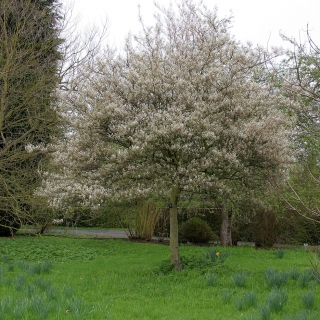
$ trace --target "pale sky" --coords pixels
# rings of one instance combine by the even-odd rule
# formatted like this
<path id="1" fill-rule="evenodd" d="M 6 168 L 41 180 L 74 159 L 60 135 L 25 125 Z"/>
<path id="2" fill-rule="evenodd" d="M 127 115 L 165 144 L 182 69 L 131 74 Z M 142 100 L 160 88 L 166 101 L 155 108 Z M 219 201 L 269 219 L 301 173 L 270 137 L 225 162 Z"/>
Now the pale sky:
<path id="1" fill-rule="evenodd" d="M 303 38 L 308 24 L 314 41 L 320 45 L 320 0 L 203 0 L 209 9 L 218 6 L 218 17 L 222 18 L 226 16 L 230 16 L 231 11 L 234 17 L 231 32 L 237 40 L 242 42 L 251 41 L 254 45 L 259 44 L 263 46 L 289 46 L 280 39 L 279 33 L 281 32 L 288 36 L 298 39 L 299 37 Z M 62 0 L 63 3 L 74 2 L 73 14 L 81 16 L 81 25 L 95 24 L 98 28 L 101 25 L 103 20 L 108 19 L 109 28 L 107 41 L 110 43 L 120 47 L 129 31 L 135 34 L 141 29 L 138 19 L 138 4 L 140 4 L 143 18 L 146 24 L 152 24 L 153 20 L 153 14 L 156 10 L 153 0 Z M 157 0 L 161 5 L 168 6 L 171 0 Z"/>

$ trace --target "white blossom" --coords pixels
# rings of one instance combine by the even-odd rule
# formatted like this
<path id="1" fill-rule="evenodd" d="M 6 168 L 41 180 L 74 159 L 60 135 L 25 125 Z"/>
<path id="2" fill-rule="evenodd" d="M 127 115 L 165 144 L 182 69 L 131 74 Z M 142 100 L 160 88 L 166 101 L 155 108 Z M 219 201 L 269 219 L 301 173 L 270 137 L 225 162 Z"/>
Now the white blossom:
<path id="1" fill-rule="evenodd" d="M 179 4 L 179 14 L 163 9 L 154 28 L 146 28 L 144 33 L 128 40 L 123 53 L 117 56 L 110 53 L 96 61 L 94 68 L 88 66 L 79 72 L 77 91 L 64 93 L 61 102 L 70 125 L 70 135 L 56 144 L 53 161 L 57 171 L 47 175 L 38 193 L 49 198 L 52 206 L 65 206 L 72 202 L 77 202 L 83 205 L 96 205 L 111 197 L 119 199 L 154 194 L 166 194 L 174 183 L 181 191 L 192 192 L 201 191 L 230 194 L 245 185 L 253 188 L 264 183 L 266 178 L 282 180 L 291 161 L 290 133 L 293 120 L 284 112 L 291 102 L 263 78 L 262 55 L 260 50 L 239 45 L 229 33 L 229 19 L 217 19 L 216 13 L 188 2 Z"/>

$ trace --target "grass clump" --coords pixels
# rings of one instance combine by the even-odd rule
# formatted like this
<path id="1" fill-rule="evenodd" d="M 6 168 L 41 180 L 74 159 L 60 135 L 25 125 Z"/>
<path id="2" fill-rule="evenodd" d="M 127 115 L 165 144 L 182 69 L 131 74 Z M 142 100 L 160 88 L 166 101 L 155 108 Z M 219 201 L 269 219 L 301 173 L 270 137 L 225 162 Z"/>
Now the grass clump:
<path id="1" fill-rule="evenodd" d="M 13 272 L 15 268 L 15 264 L 13 262 L 9 262 L 7 265 L 7 269 L 9 272 Z"/>
<path id="2" fill-rule="evenodd" d="M 249 291 L 251 292 L 248 292 L 244 294 L 244 298 L 245 304 L 248 308 L 253 307 L 256 305 L 258 298 L 255 292 L 253 291 Z"/>
<path id="3" fill-rule="evenodd" d="M 260 316 L 261 320 L 269 320 L 271 315 L 271 310 L 269 305 L 268 304 L 264 306 L 260 306 L 259 311 Z"/>
<path id="4" fill-rule="evenodd" d="M 27 285 L 24 290 L 24 291 L 28 298 L 29 296 L 29 298 L 33 297 L 33 296 L 35 292 L 35 287 L 31 284 L 27 284 Z"/>
<path id="5" fill-rule="evenodd" d="M 231 276 L 231 280 L 232 280 L 234 286 L 237 287 L 244 287 L 245 282 L 247 278 L 247 274 L 245 273 L 236 273 Z"/>
<path id="6" fill-rule="evenodd" d="M 47 302 L 43 300 L 41 296 L 36 296 L 31 300 L 31 304 L 34 314 L 38 316 L 39 318 L 43 319 L 47 319 L 48 316 L 51 310 L 50 306 Z"/>
<path id="7" fill-rule="evenodd" d="M 227 252 L 221 252 L 217 249 L 213 249 L 204 253 L 204 255 L 205 259 L 210 260 L 212 262 L 218 262 L 222 263 L 225 262 L 225 261 L 229 255 Z"/>
<path id="8" fill-rule="evenodd" d="M 8 255 L 6 254 L 2 256 L 2 260 L 5 264 L 9 264 L 11 261 L 11 257 Z"/>
<path id="9" fill-rule="evenodd" d="M 16 266 L 23 271 L 27 271 L 28 273 L 30 266 L 26 261 L 22 261 L 20 260 L 16 262 Z"/>
<path id="10" fill-rule="evenodd" d="M 299 270 L 295 268 L 291 268 L 288 272 L 287 274 L 289 279 L 296 280 L 298 279 L 300 275 L 300 271 Z"/>
<path id="11" fill-rule="evenodd" d="M 285 285 L 287 281 L 288 276 L 287 273 L 277 271 L 274 269 L 270 268 L 265 271 L 265 277 L 269 286 L 272 288 L 279 288 Z"/>
<path id="12" fill-rule="evenodd" d="M 312 309 L 314 307 L 315 299 L 315 292 L 313 291 L 309 291 L 309 292 L 302 294 L 302 296 L 301 297 L 304 308 L 308 309 Z"/>
<path id="13" fill-rule="evenodd" d="M 42 263 L 37 263 L 30 266 L 29 267 L 29 271 L 30 273 L 39 275 L 43 273 L 45 274 L 49 273 L 52 267 L 52 261 L 46 261 Z"/>
<path id="14" fill-rule="evenodd" d="M 282 259 L 284 256 L 286 252 L 284 249 L 277 249 L 279 250 L 275 250 L 274 253 L 275 257 L 279 259 Z"/>
<path id="15" fill-rule="evenodd" d="M 287 301 L 288 297 L 287 291 L 283 289 L 273 289 L 269 295 L 267 297 L 267 304 L 272 312 L 278 313 L 282 310 L 285 305 Z"/>
<path id="16" fill-rule="evenodd" d="M 298 279 L 298 283 L 301 288 L 306 288 L 309 284 L 312 280 L 313 282 L 313 276 L 307 271 L 306 271 L 302 273 L 301 274 Z"/>
<path id="17" fill-rule="evenodd" d="M 284 320 L 316 320 L 318 319 L 317 315 L 309 313 L 306 309 L 300 311 L 296 314 L 290 315 L 286 315 L 284 318 Z"/>
<path id="18" fill-rule="evenodd" d="M 18 275 L 15 281 L 15 284 L 14 285 L 16 290 L 20 291 L 21 290 L 22 290 L 25 285 L 26 279 L 24 275 Z"/>
<path id="19" fill-rule="evenodd" d="M 37 263 L 30 267 L 30 272 L 34 274 L 40 275 L 41 273 L 41 264 Z"/>
<path id="20" fill-rule="evenodd" d="M 234 301 L 235 306 L 237 310 L 241 311 L 243 310 L 247 310 L 248 308 L 253 307 L 256 305 L 258 297 L 254 291 L 244 293 L 241 297 L 237 297 Z"/>
<path id="21" fill-rule="evenodd" d="M 243 311 L 245 308 L 245 302 L 243 297 L 238 297 L 234 300 L 234 304 L 237 310 L 239 311 Z"/>
<path id="22" fill-rule="evenodd" d="M 234 293 L 234 291 L 232 290 L 226 289 L 228 288 L 223 288 L 221 292 L 221 299 L 223 303 L 227 303 L 231 301 L 230 300 L 232 296 Z"/>
<path id="23" fill-rule="evenodd" d="M 206 278 L 206 282 L 208 286 L 217 286 L 218 281 L 218 277 L 217 274 L 213 273 L 209 274 L 207 274 Z"/>
<path id="24" fill-rule="evenodd" d="M 10 304 L 10 299 L 9 297 L 5 297 L 0 300 L 0 319 L 3 319 L 5 315 L 6 314 Z"/>

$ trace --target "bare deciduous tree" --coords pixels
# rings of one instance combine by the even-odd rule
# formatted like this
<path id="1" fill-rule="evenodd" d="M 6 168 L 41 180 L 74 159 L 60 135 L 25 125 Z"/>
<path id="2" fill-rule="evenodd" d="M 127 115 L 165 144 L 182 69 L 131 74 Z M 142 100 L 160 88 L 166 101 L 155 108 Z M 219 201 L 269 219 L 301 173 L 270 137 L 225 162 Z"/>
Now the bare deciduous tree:
<path id="1" fill-rule="evenodd" d="M 276 71 L 282 88 L 289 96 L 296 101 L 295 106 L 292 110 L 296 115 L 298 120 L 294 132 L 293 138 L 297 152 L 296 153 L 296 164 L 292 173 L 290 181 L 288 183 L 288 190 L 280 193 L 287 204 L 291 209 L 308 219 L 317 221 L 320 215 L 319 204 L 319 167 L 320 153 L 319 140 L 320 128 L 319 124 L 320 82 L 320 49 L 311 36 L 310 31 L 307 27 L 306 36 L 306 42 L 302 43 L 295 39 L 284 37 L 284 40 L 289 41 L 292 45 L 293 49 L 287 52 L 285 59 L 277 65 L 273 65 L 273 71 Z"/>

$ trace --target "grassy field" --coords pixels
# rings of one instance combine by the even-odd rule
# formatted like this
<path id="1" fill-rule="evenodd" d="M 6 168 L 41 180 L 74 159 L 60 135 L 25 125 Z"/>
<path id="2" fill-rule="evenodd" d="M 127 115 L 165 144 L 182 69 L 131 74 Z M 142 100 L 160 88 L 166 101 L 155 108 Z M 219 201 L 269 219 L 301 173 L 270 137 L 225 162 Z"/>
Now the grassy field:
<path id="1" fill-rule="evenodd" d="M 165 245 L 142 243 L 132 243 L 127 241 L 107 239 L 102 240 L 61 238 L 57 237 L 20 237 L 0 239 L 0 319 L 89 319 L 140 320 L 163 319 L 167 320 L 236 319 L 320 319 L 319 285 L 305 272 L 312 254 L 300 248 L 281 250 L 256 250 L 251 247 L 230 248 L 182 246 L 181 253 L 184 269 L 180 272 L 170 271 L 168 259 L 169 249 Z"/>

